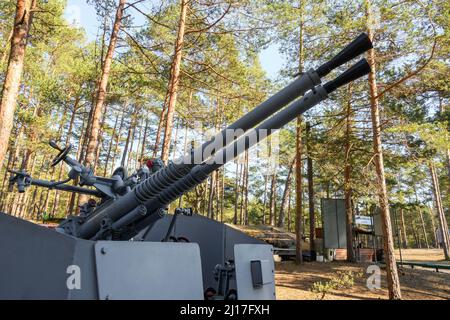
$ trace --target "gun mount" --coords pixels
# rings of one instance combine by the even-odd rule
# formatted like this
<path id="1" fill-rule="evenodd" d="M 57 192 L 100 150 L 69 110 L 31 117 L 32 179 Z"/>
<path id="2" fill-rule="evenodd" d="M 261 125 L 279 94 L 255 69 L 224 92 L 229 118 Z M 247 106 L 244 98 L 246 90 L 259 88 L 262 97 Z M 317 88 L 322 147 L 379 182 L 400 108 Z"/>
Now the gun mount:
<path id="1" fill-rule="evenodd" d="M 54 141 L 50 141 L 49 145 L 60 152 L 51 160 L 51 166 L 53 167 L 64 161 L 70 168 L 67 179 L 60 181 L 49 181 L 38 179 L 34 179 L 23 170 L 8 170 L 11 174 L 9 181 L 10 191 L 15 183 L 19 193 L 23 193 L 27 187 L 33 185 L 47 188 L 84 194 L 100 198 L 102 203 L 110 199 L 117 199 L 118 197 L 127 193 L 136 185 L 149 177 L 155 170 L 159 170 L 163 165 L 162 161 L 158 159 L 149 160 L 152 166 L 146 165 L 141 167 L 132 175 L 128 176 L 127 171 L 124 167 L 119 167 L 114 170 L 110 178 L 103 177 L 94 175 L 93 171 L 68 155 L 72 149 L 72 145 L 70 144 L 63 148 L 59 147 Z M 72 180 L 76 181 L 78 185 L 74 185 L 66 184 Z"/>
<path id="2" fill-rule="evenodd" d="M 373 47 L 366 34 L 362 34 L 329 61 L 316 69 L 302 74 L 290 84 L 199 147 L 192 150 L 187 155 L 164 166 L 160 160 L 154 160 L 151 166 L 145 166 L 129 177 L 125 168 L 117 168 L 110 178 L 96 176 L 91 169 L 70 157 L 71 146 L 59 147 L 54 141 L 49 144 L 59 152 L 52 162 L 52 167 L 63 161 L 70 167 L 67 179 L 57 182 L 34 179 L 22 171 L 11 171 L 10 184 L 17 184 L 19 192 L 24 192 L 26 187 L 32 185 L 90 195 L 100 199 L 83 205 L 79 215 L 67 217 L 51 234 L 42 237 L 58 238 L 73 249 L 72 258 L 97 272 L 90 275 L 97 280 L 97 287 L 72 297 L 84 297 L 111 298 L 111 293 L 116 298 L 123 298 L 123 292 L 129 292 L 127 298 L 226 298 L 259 298 L 266 299 L 274 297 L 273 264 L 271 247 L 217 222 L 193 214 L 191 210 L 177 208 L 174 215 L 167 215 L 167 208 L 170 203 L 208 178 L 209 174 L 216 170 L 314 106 L 325 100 L 336 89 L 369 73 L 370 67 L 364 58 L 336 78 L 321 85 L 321 77 Z M 155 271 L 153 275 L 139 273 L 142 282 L 154 287 L 151 294 L 136 281 L 134 262 Z M 163 274 L 167 278 L 169 274 L 180 273 L 181 277 L 159 284 L 154 276 Z M 143 259 L 142 255 L 145 250 L 150 258 Z M 189 266 L 189 270 L 180 270 L 179 266 Z M 118 272 L 122 275 L 120 279 L 113 279 Z M 72 180 L 77 181 L 77 185 L 66 184 Z M 252 279 L 261 279 L 260 283 L 252 283 Z M 182 286 L 182 291 L 172 292 Z M 159 259 L 150 259 L 157 255 Z M 96 255 L 93 261 L 92 252 Z"/>

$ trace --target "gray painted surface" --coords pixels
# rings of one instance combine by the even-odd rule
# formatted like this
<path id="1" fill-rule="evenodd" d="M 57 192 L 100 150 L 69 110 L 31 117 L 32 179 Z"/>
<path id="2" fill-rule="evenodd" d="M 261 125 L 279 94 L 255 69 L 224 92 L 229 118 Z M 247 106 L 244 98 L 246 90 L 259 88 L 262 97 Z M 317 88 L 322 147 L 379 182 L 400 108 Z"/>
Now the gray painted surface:
<path id="1" fill-rule="evenodd" d="M 210 287 L 216 288 L 217 283 L 214 278 L 214 267 L 229 260 L 235 260 L 234 245 L 242 243 L 258 244 L 266 247 L 265 243 L 221 223 L 198 215 L 178 217 L 173 233 L 175 237 L 185 236 L 191 243 L 160 242 L 164 238 L 172 216 L 161 219 L 152 229 L 145 242 L 105 241 L 100 242 L 78 239 L 14 217 L 0 213 L 0 299 L 92 299 L 105 298 L 108 293 L 111 299 L 121 298 L 126 299 L 136 298 L 157 299 L 203 299 L 203 289 Z M 75 265 L 80 268 L 80 288 L 67 289 L 67 279 L 72 275 L 67 273 L 67 267 Z M 99 256 L 93 248 L 101 245 L 108 246 L 110 255 Z M 237 289 L 235 279 L 230 282 L 230 289 Z M 264 256 L 257 259 L 267 260 Z M 100 297 L 98 285 L 102 293 Z M 245 281 L 251 282 L 251 277 Z"/>
<path id="2" fill-rule="evenodd" d="M 81 288 L 77 289 L 69 290 L 69 294 L 68 299 L 98 299 L 97 281 L 95 261 L 95 255 L 94 248 L 95 242 L 81 239 L 77 239 L 77 245 L 73 260 L 74 264 L 80 267 L 81 273 Z"/>
<path id="3" fill-rule="evenodd" d="M 236 279 L 238 295 L 238 300 L 271 300 L 275 299 L 275 287 L 274 272 L 273 249 L 271 245 L 238 244 L 234 246 L 234 250 L 236 274 Z M 251 260 L 261 260 L 263 285 L 259 287 L 253 287 L 251 271 Z"/>
<path id="4" fill-rule="evenodd" d="M 345 203 L 344 199 L 321 199 L 322 209 L 323 224 L 324 238 L 324 247 L 329 249 L 346 248 L 346 220 Z"/>
<path id="5" fill-rule="evenodd" d="M 100 299 L 152 299 L 159 300 L 168 299 L 175 300 L 190 299 L 199 300 L 203 299 L 203 292 L 202 275 L 199 246 L 194 243 L 153 242 L 98 241 L 95 245 L 96 266 Z"/>
<path id="6" fill-rule="evenodd" d="M 222 223 L 195 214 L 190 216 L 179 215 L 176 221 L 172 236 L 178 237 L 182 236 L 188 238 L 190 242 L 194 242 L 199 244 L 202 261 L 203 278 L 204 288 L 214 287 L 218 284 L 214 278 L 214 269 L 217 264 L 223 264 L 228 260 L 234 260 L 234 245 L 239 243 L 258 244 L 264 244 L 266 243 L 249 236 Z M 164 237 L 168 229 L 171 220 L 173 216 L 167 215 L 158 221 L 152 228 L 144 241 L 161 241 Z M 230 287 L 236 289 L 234 281 L 232 281 Z"/>
<path id="7" fill-rule="evenodd" d="M 85 299 L 96 298 L 96 294 L 89 254 L 92 250 L 93 242 L 89 241 L 76 239 L 56 232 L 52 230 L 5 214 L 0 213 L 0 299 L 54 299 L 81 298 Z M 69 265 L 79 265 L 81 269 L 81 290 L 69 290 L 66 284 L 68 276 L 67 269 Z"/>

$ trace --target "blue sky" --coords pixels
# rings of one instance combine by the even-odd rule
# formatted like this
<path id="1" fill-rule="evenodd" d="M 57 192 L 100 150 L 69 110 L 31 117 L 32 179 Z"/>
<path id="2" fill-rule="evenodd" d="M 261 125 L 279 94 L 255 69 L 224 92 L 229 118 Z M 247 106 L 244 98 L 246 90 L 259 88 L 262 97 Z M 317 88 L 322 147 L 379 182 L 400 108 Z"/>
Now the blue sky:
<path id="1" fill-rule="evenodd" d="M 96 38 L 99 21 L 97 19 L 95 10 L 93 6 L 87 4 L 85 0 L 67 0 L 66 17 L 70 22 L 74 22 L 85 29 L 88 39 L 93 40 Z M 271 79 L 275 79 L 278 75 L 278 73 L 282 67 L 283 63 L 283 57 L 279 54 L 277 46 L 273 45 L 262 51 L 260 55 L 260 61 L 263 68 Z M 142 16 L 136 16 L 136 19 L 142 19 Z"/>

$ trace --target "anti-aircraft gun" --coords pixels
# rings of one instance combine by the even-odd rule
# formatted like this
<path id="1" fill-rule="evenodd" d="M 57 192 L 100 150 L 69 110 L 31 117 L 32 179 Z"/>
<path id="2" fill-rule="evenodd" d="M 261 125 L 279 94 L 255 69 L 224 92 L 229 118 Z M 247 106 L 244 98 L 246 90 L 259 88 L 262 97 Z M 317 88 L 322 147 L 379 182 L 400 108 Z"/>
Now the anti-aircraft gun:
<path id="1" fill-rule="evenodd" d="M 56 165 L 62 161 L 71 167 L 66 180 L 55 182 L 33 179 L 24 171 L 12 171 L 11 184 L 17 184 L 19 192 L 24 192 L 27 186 L 33 185 L 85 194 L 99 198 L 83 205 L 79 215 L 67 217 L 55 230 L 49 230 L 7 215 L 0 214 L 0 298 L 138 299 L 271 299 L 275 298 L 272 247 L 228 226 L 195 214 L 189 209 L 177 208 L 172 216 L 166 213 L 169 204 L 206 179 L 213 172 L 317 104 L 327 99 L 328 95 L 340 87 L 369 73 L 370 67 L 364 58 L 333 80 L 321 85 L 321 77 L 373 47 L 366 34 L 362 34 L 332 59 L 316 69 L 305 72 L 283 89 L 249 112 L 205 143 L 165 166 L 159 161 L 152 162 L 151 171 L 145 168 L 128 177 L 125 168 L 117 168 L 110 178 L 95 176 L 91 170 L 69 156 L 71 146 L 61 147 L 51 141 L 51 146 L 59 151 L 51 165 Z M 78 186 L 66 184 L 72 180 L 78 181 Z M 26 269 L 33 264 L 33 270 Z"/>

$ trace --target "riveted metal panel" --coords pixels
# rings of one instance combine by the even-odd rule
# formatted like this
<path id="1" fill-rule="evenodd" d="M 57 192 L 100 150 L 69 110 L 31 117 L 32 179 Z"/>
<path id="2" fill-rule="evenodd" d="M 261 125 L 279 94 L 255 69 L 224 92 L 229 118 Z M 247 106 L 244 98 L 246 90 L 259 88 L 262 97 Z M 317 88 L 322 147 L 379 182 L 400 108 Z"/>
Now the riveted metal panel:
<path id="1" fill-rule="evenodd" d="M 199 246 L 194 243 L 152 242 L 108 241 L 98 241 L 95 246 L 95 253 L 99 295 L 99 299 L 153 299 L 158 300 L 169 299 L 173 300 L 190 299 L 203 299 L 203 288 L 201 264 Z"/>
<path id="2" fill-rule="evenodd" d="M 78 239 L 59 233 L 55 231 L 6 214 L 0 213 L 0 299 L 97 299 L 95 275 L 93 268 L 93 241 Z M 72 265 L 80 268 L 80 288 L 68 288 L 67 282 L 70 275 L 67 270 Z"/>
<path id="3" fill-rule="evenodd" d="M 229 260 L 234 260 L 234 245 L 239 243 L 256 244 L 265 244 L 264 242 L 249 236 L 222 223 L 196 214 L 190 216 L 179 215 L 176 221 L 174 229 L 171 235 L 175 237 L 186 237 L 191 243 L 195 243 L 199 244 L 202 261 L 203 279 L 204 289 L 209 287 L 216 288 L 217 282 L 214 277 L 214 269 L 217 264 L 223 264 Z M 171 220 L 173 215 L 167 215 L 154 224 L 144 241 L 161 241 L 164 237 L 168 229 Z M 230 279 L 230 288 L 236 289 L 235 279 Z"/>
<path id="4" fill-rule="evenodd" d="M 271 245 L 249 244 L 236 244 L 234 248 L 235 264 L 236 280 L 238 296 L 238 300 L 270 300 L 275 299 L 275 287 L 274 272 L 273 249 Z M 255 260 L 261 260 L 261 264 L 263 284 L 257 287 L 253 286 L 251 270 L 251 261 Z"/>

